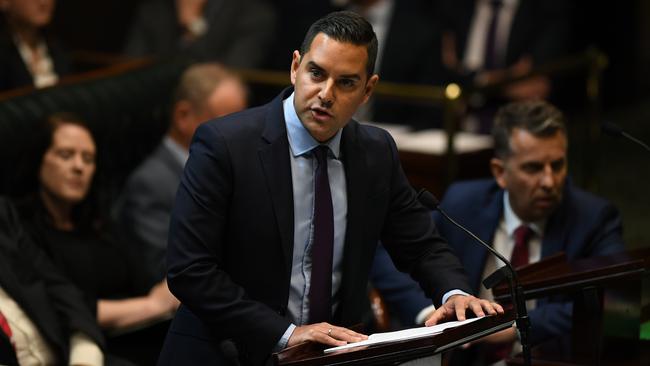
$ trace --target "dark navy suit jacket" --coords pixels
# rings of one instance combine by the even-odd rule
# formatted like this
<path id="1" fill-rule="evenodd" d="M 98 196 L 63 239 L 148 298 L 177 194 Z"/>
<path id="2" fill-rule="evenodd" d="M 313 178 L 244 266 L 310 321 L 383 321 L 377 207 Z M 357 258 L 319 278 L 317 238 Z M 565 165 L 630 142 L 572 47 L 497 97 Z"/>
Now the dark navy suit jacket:
<path id="1" fill-rule="evenodd" d="M 615 207 L 603 199 L 578 189 L 568 181 L 565 187 L 561 204 L 548 219 L 543 237 L 541 258 L 563 251 L 569 261 L 581 258 L 608 254 L 623 251 L 622 230 L 621 219 Z M 504 192 L 492 178 L 454 184 L 447 191 L 440 206 L 452 217 L 486 242 L 491 243 L 502 215 Z M 439 231 L 448 241 L 463 264 L 468 274 L 473 291 L 478 292 L 488 251 L 435 212 L 433 216 Z M 571 323 L 571 305 L 559 299 L 542 299 L 537 302 L 537 307 L 529 312 L 532 328 L 531 340 L 533 344 L 569 331 Z"/>
<path id="2" fill-rule="evenodd" d="M 171 220 L 168 250 L 168 282 L 171 290 L 183 304 L 173 323 L 160 362 L 209 364 L 217 358 L 213 351 L 220 340 L 232 339 L 237 347 L 241 361 L 259 365 L 266 360 L 290 324 L 287 314 L 294 235 L 293 191 L 288 141 L 281 102 L 293 91 L 288 88 L 270 103 L 203 124 L 197 130 L 177 195 Z M 342 130 L 341 154 L 346 176 L 348 208 L 346 233 L 342 263 L 342 285 L 338 292 L 339 304 L 332 323 L 347 326 L 359 323 L 366 308 L 368 274 L 377 243 L 381 239 L 399 269 L 415 277 L 429 296 L 439 302 L 444 293 L 453 289 L 469 290 L 464 272 L 445 241 L 438 235 L 428 210 L 420 205 L 402 170 L 394 141 L 386 131 L 351 121 Z M 208 359 L 197 359 L 201 353 Z"/>

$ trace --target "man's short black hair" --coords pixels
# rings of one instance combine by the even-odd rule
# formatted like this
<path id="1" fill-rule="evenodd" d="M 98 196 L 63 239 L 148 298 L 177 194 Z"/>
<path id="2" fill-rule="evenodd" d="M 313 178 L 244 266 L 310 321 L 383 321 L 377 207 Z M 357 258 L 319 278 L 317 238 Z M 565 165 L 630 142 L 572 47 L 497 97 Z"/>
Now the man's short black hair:
<path id="1" fill-rule="evenodd" d="M 504 159 L 511 155 L 510 136 L 515 128 L 522 129 L 537 137 L 547 137 L 555 135 L 558 131 L 566 135 L 565 119 L 561 111 L 549 103 L 539 100 L 534 101 L 516 102 L 507 104 L 499 109 L 496 115 L 492 131 L 492 135 L 494 139 L 494 153 L 497 158 Z"/>
<path id="2" fill-rule="evenodd" d="M 368 57 L 366 67 L 366 71 L 369 78 L 374 72 L 375 65 L 378 49 L 378 42 L 375 34 L 369 22 L 361 16 L 356 13 L 348 11 L 332 12 L 313 23 L 306 34 L 300 49 L 301 56 L 306 54 L 310 49 L 312 43 L 317 34 L 322 33 L 335 40 L 341 42 L 351 43 L 357 45 L 366 46 Z"/>

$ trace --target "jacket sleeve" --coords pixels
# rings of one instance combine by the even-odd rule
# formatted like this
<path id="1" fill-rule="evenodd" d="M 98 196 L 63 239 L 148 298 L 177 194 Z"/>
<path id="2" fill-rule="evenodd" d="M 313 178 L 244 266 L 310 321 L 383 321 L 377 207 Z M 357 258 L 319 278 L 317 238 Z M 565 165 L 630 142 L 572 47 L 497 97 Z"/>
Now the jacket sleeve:
<path id="1" fill-rule="evenodd" d="M 572 309 L 573 307 L 571 302 L 565 302 L 551 303 L 545 302 L 529 312 L 531 327 L 530 342 L 532 346 L 543 342 L 560 335 L 567 334 L 571 331 L 572 323 Z"/>
<path id="2" fill-rule="evenodd" d="M 190 156 L 185 168 L 171 217 L 168 247 L 168 282 L 170 289 L 179 300 L 208 325 L 211 330 L 221 339 L 234 339 L 239 346 L 243 345 L 251 358 L 258 363 L 268 356 L 291 323 L 263 303 L 251 299 L 243 288 L 233 281 L 226 270 L 223 255 L 234 243 L 227 242 L 228 216 L 233 188 L 232 167 L 226 143 L 221 135 L 213 125 L 202 125 L 195 134 Z"/>
<path id="3" fill-rule="evenodd" d="M 611 203 L 607 203 L 599 213 L 594 224 L 595 230 L 591 239 L 590 243 L 587 247 L 588 252 L 583 254 L 586 256 L 601 256 L 621 252 L 625 250 L 622 234 L 622 223 L 620 215 L 617 209 Z"/>
<path id="4" fill-rule="evenodd" d="M 452 290 L 461 290 L 467 293 L 472 293 L 464 270 L 458 258 L 453 254 L 449 245 L 439 234 L 431 216 L 430 211 L 420 204 L 402 169 L 395 144 L 391 137 L 386 132 L 386 138 L 390 147 L 393 170 L 391 174 L 390 191 L 390 202 L 388 210 L 388 214 L 382 235 L 382 242 L 399 270 L 409 274 L 419 282 L 427 297 L 432 298 L 436 307 L 441 305 L 443 295 Z"/>

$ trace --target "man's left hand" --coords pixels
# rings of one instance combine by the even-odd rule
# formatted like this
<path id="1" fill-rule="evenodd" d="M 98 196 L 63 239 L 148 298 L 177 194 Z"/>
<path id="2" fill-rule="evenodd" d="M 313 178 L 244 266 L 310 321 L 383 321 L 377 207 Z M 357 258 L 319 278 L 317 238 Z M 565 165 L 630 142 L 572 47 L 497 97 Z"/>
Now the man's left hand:
<path id="1" fill-rule="evenodd" d="M 439 308 L 434 311 L 433 313 L 425 323 L 426 326 L 431 326 L 439 323 L 445 320 L 453 320 L 454 318 L 459 321 L 466 320 L 466 311 L 470 310 L 478 317 L 489 315 L 503 314 L 504 312 L 503 307 L 497 303 L 482 299 L 480 299 L 470 295 L 453 295 Z"/>

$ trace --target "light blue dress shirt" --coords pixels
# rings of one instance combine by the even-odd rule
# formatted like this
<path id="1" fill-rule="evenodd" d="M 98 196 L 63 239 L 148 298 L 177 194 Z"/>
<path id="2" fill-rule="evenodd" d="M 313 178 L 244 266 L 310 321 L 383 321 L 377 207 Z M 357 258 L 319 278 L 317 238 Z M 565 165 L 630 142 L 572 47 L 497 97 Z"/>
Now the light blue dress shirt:
<path id="1" fill-rule="evenodd" d="M 297 325 L 307 324 L 309 320 L 309 291 L 312 263 L 310 254 L 313 235 L 314 194 L 315 182 L 314 178 L 317 162 L 312 150 L 321 144 L 310 135 L 297 116 L 294 105 L 294 93 L 282 102 L 290 150 L 288 151 L 292 173 L 294 214 L 294 240 L 289 298 L 288 305 L 288 315 L 293 324 L 289 327 L 281 339 L 276 350 L 280 350 L 286 346 L 288 339 Z M 337 294 L 341 283 L 341 265 L 347 220 L 347 193 L 344 166 L 341 160 L 340 144 L 342 130 L 339 130 L 334 137 L 324 144 L 329 147 L 328 160 L 328 174 L 332 199 L 334 218 L 334 236 L 332 273 L 332 313 L 338 306 Z"/>

